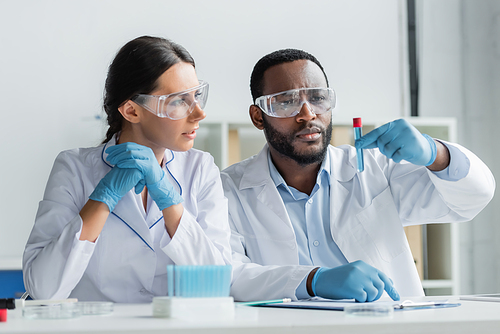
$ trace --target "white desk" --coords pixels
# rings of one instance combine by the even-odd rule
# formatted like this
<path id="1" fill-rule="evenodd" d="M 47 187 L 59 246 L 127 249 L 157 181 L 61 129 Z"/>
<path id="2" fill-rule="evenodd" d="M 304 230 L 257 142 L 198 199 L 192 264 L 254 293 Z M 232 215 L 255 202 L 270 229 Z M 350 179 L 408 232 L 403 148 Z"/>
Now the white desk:
<path id="1" fill-rule="evenodd" d="M 486 302 L 461 301 L 461 307 L 421 310 L 396 311 L 392 318 L 363 317 L 347 317 L 343 312 L 335 311 L 242 307 L 237 307 L 235 320 L 225 321 L 184 321 L 176 319 L 168 319 L 152 318 L 152 304 L 115 304 L 114 314 L 103 316 L 83 316 L 79 318 L 67 320 L 32 320 L 23 318 L 20 310 L 9 310 L 8 323 L 0 323 L 0 333 L 93 333 L 138 333 L 142 334 L 157 333 L 200 333 L 204 334 L 217 333 L 311 333 L 315 334 L 326 333 L 378 333 L 382 334 L 399 333 L 409 334 L 416 333 L 468 333 L 500 333 L 500 303 Z M 449 297 L 450 301 L 457 299 Z"/>

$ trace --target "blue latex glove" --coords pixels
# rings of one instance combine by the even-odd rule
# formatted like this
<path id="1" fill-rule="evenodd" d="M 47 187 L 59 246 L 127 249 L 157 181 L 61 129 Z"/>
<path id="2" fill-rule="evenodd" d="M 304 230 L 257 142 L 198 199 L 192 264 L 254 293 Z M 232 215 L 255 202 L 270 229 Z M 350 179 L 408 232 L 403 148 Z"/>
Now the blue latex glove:
<path id="1" fill-rule="evenodd" d="M 122 197 L 139 183 L 143 181 L 143 174 L 137 169 L 123 169 L 115 166 L 103 177 L 89 197 L 89 199 L 105 203 L 108 207 L 110 212 L 112 212 L 115 206 Z"/>
<path id="2" fill-rule="evenodd" d="M 362 261 L 358 261 L 334 268 L 321 268 L 316 272 L 312 282 L 312 288 L 315 295 L 325 298 L 332 299 L 354 299 L 359 302 L 370 302 L 379 299 L 385 290 L 393 300 L 399 300 L 400 296 L 393 286 L 392 280 L 380 271 Z"/>
<path id="3" fill-rule="evenodd" d="M 125 143 L 109 147 L 105 152 L 108 153 L 107 160 L 112 164 L 120 168 L 133 169 L 137 169 L 141 171 L 144 176 L 144 181 L 151 196 L 161 210 L 183 201 L 182 197 L 176 192 L 171 184 L 167 179 L 165 173 L 159 164 L 151 148 L 131 142 Z M 136 188 L 136 193 L 140 193 L 143 190 L 144 184 L 138 184 Z"/>
<path id="4" fill-rule="evenodd" d="M 401 119 L 385 124 L 380 127 L 373 130 L 355 141 L 355 148 L 361 149 L 379 148 L 381 153 L 398 163 L 402 160 L 405 160 L 416 165 L 430 166 L 435 161 L 437 152 L 436 144 L 432 138 L 425 134 L 421 134 L 416 128 L 404 119 Z"/>

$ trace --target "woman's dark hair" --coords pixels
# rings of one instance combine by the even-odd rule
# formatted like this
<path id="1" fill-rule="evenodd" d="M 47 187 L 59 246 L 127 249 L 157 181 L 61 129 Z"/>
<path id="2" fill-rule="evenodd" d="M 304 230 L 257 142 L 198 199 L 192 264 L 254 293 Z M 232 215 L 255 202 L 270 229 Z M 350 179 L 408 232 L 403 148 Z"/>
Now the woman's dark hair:
<path id="1" fill-rule="evenodd" d="M 250 85 L 252 97 L 254 102 L 259 97 L 263 95 L 263 80 L 265 71 L 271 67 L 284 63 L 291 62 L 298 60 L 308 60 L 313 62 L 319 66 L 325 77 L 328 87 L 328 79 L 322 66 L 318 60 L 311 54 L 305 51 L 296 49 L 281 49 L 273 52 L 261 58 L 255 65 L 251 75 Z"/>
<path id="2" fill-rule="evenodd" d="M 109 126 L 104 143 L 109 142 L 115 133 L 121 131 L 122 127 L 123 118 L 118 109 L 123 103 L 138 94 L 148 94 L 157 88 L 157 80 L 162 74 L 172 66 L 180 62 L 186 62 L 195 66 L 194 60 L 185 48 L 178 44 L 163 38 L 147 36 L 142 36 L 131 41 L 126 44 L 120 49 L 109 67 L 104 92 L 104 109 L 107 115 L 107 121 Z"/>

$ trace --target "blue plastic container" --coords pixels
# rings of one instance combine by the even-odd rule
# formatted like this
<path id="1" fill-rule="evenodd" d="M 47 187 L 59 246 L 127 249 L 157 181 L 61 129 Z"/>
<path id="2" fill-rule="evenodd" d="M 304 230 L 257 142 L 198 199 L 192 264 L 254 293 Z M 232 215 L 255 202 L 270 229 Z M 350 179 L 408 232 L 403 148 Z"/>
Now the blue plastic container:
<path id="1" fill-rule="evenodd" d="M 168 297 L 229 297 L 231 280 L 231 266 L 227 265 L 223 266 L 213 265 L 167 265 Z"/>

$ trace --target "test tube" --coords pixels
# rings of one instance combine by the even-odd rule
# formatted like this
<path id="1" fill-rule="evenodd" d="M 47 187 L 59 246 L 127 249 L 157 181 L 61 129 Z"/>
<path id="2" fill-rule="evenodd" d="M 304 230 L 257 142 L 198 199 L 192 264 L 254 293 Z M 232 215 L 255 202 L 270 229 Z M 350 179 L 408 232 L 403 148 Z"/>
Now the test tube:
<path id="1" fill-rule="evenodd" d="M 358 139 L 363 136 L 362 135 L 362 123 L 361 118 L 353 118 L 354 140 Z M 361 173 L 364 169 L 364 165 L 363 150 L 361 149 L 356 149 L 357 155 L 357 171 Z"/>

